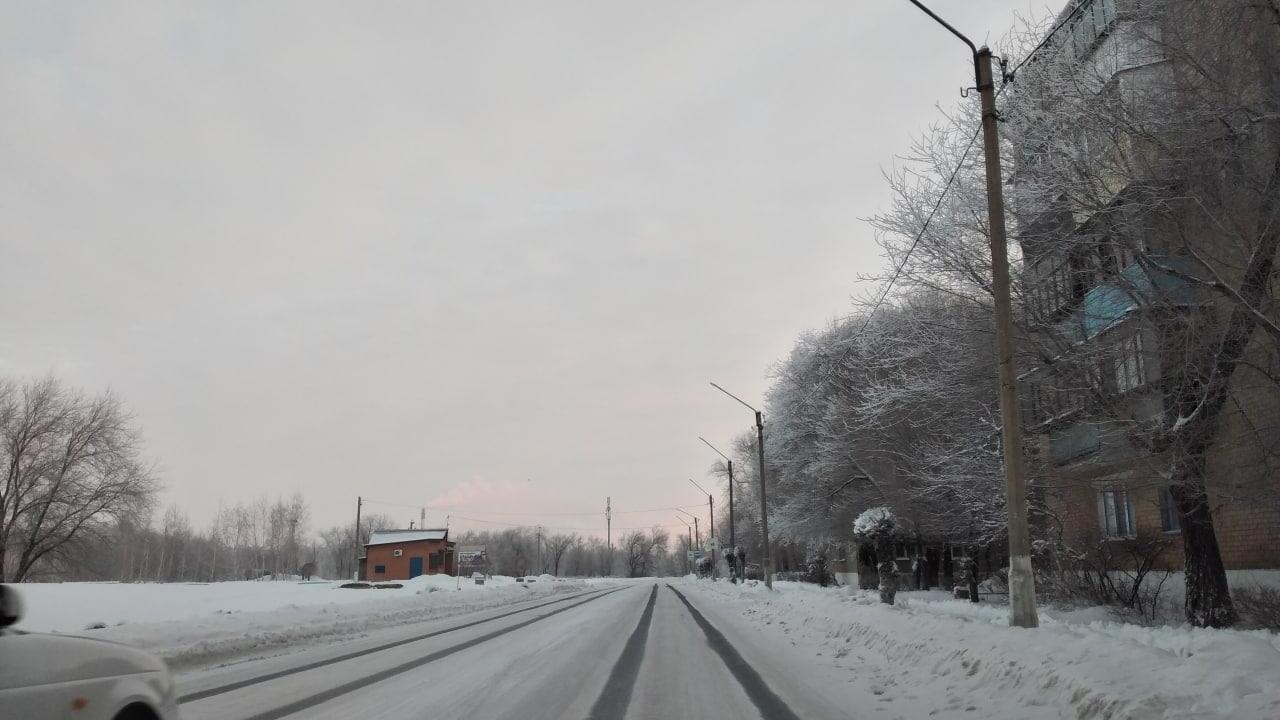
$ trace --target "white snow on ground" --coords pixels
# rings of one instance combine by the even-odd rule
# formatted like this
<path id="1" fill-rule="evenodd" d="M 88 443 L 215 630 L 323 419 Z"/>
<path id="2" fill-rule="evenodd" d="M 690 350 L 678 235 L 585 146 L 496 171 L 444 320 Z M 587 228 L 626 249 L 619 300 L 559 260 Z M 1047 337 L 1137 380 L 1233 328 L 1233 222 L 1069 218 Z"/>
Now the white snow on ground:
<path id="1" fill-rule="evenodd" d="M 1101 611 L 1041 612 L 1041 628 L 1028 630 L 1007 627 L 1007 608 L 954 600 L 942 593 L 900 593 L 897 607 L 880 605 L 876 593 L 777 581 L 772 594 L 761 584 L 741 586 L 718 582 L 680 580 L 674 584 L 740 631 L 739 635 L 785 656 L 788 666 L 810 676 L 810 685 L 861 717 L 892 718 L 938 717 L 1053 718 L 1280 718 L 1280 635 L 1263 631 L 1206 630 L 1187 627 L 1152 628 L 1107 621 Z"/>
<path id="2" fill-rule="evenodd" d="M 202 584 L 124 583 L 32 583 L 17 586 L 26 607 L 19 629 L 38 632 L 60 632 L 126 643 L 154 652 L 176 668 L 204 666 L 241 657 L 266 655 L 298 646 L 352 637 L 376 628 L 488 609 L 526 600 L 585 590 L 587 583 L 540 576 L 534 583 L 517 583 L 511 577 L 489 577 L 482 587 L 469 580 L 434 574 L 403 581 L 400 589 L 342 589 L 339 582 L 244 581 Z M 105 628 L 88 630 L 93 624 L 106 624 Z"/>

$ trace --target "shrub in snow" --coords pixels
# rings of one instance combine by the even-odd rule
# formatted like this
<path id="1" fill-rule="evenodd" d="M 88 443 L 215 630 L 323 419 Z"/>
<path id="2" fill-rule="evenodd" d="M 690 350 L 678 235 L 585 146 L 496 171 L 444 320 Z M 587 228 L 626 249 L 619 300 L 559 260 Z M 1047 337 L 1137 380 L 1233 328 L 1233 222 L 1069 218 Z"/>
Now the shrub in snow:
<path id="1" fill-rule="evenodd" d="M 825 587 L 834 584 L 834 576 L 830 569 L 830 554 L 831 548 L 830 544 L 824 541 L 810 542 L 807 548 L 806 559 L 806 569 L 804 580 Z"/>
<path id="2" fill-rule="evenodd" d="M 1280 589 L 1263 585 L 1236 589 L 1232 591 L 1233 599 L 1239 612 L 1249 625 L 1260 628 L 1276 631 L 1280 631 Z"/>
<path id="3" fill-rule="evenodd" d="M 878 564 L 879 585 L 882 601 L 892 605 L 898 586 L 898 570 L 893 558 L 892 545 L 903 533 L 902 527 L 890 509 L 886 507 L 875 507 L 862 512 L 855 521 L 853 527 L 854 538 L 861 544 L 868 544 L 874 547 Z"/>
<path id="4" fill-rule="evenodd" d="M 1046 555 L 1045 568 L 1036 581 L 1045 596 L 1064 603 L 1112 606 L 1123 615 L 1134 617 L 1145 624 L 1157 623 L 1167 611 L 1168 598 L 1161 595 L 1171 574 L 1162 558 L 1174 543 L 1166 537 L 1142 530 L 1136 537 L 1121 539 L 1102 538 L 1095 535 L 1077 546 L 1060 543 Z"/>

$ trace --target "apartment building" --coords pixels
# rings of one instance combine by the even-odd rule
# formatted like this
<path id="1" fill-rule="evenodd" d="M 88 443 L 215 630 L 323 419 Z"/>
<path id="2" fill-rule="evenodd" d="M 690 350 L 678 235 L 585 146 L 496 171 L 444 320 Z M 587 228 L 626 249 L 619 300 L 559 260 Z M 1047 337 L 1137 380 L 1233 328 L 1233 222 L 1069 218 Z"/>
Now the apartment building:
<path id="1" fill-rule="evenodd" d="M 1216 278 L 1230 285 L 1247 259 L 1239 237 L 1221 221 L 1173 194 L 1159 195 L 1145 178 L 1178 169 L 1163 166 L 1162 143 L 1128 134 L 1125 126 L 1069 117 L 1055 128 L 1025 133 L 1012 185 L 1037 183 L 1038 162 L 1091 164 L 1096 170 L 1087 179 L 1023 194 L 1037 199 L 1019 220 L 1019 239 L 1025 265 L 1021 295 L 1029 328 L 1022 342 L 1024 420 L 1033 450 L 1029 461 L 1033 490 L 1045 511 L 1037 519 L 1039 532 L 1059 535 L 1075 549 L 1140 538 L 1161 549 L 1156 563 L 1170 569 L 1182 568 L 1181 516 L 1170 490 L 1170 461 L 1159 432 L 1192 410 L 1178 406 L 1177 383 L 1188 381 L 1186 367 L 1204 362 L 1207 342 L 1222 331 L 1223 293 L 1210 282 Z M 1245 359 L 1231 377 L 1228 401 L 1207 454 L 1205 473 L 1214 525 L 1225 567 L 1230 570 L 1280 569 L 1280 387 L 1270 374 L 1277 368 L 1276 339 L 1259 330 L 1248 343 Z M 1136 0 L 1080 0 L 1067 6 L 1058 18 L 1062 25 L 1044 51 L 1066 54 L 1099 108 L 1142 102 L 1164 103 L 1179 84 L 1160 40 L 1174 31 L 1164 23 L 1182 21 L 1143 13 Z M 1063 127 L 1076 133 L 1063 143 Z"/>

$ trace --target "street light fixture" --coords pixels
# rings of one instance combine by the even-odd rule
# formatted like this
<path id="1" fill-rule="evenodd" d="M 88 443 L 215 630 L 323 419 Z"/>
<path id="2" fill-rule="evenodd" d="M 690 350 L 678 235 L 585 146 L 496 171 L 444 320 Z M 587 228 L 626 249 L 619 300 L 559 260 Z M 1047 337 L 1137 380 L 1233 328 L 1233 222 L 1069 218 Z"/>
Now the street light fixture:
<path id="1" fill-rule="evenodd" d="M 698 489 L 707 495 L 709 507 L 709 519 L 710 523 L 709 528 L 709 539 L 714 539 L 715 535 L 714 528 L 714 506 L 713 495 L 704 489 L 691 478 L 688 480 Z"/>
<path id="2" fill-rule="evenodd" d="M 1012 626 L 1031 628 L 1038 626 L 1033 573 L 1031 565 L 1025 481 L 1022 452 L 1021 413 L 1017 389 L 1017 376 L 1014 357 L 1008 260 L 997 120 L 991 50 L 985 46 L 977 48 L 974 43 L 918 0 L 909 1 L 967 45 L 973 57 L 977 90 L 980 94 L 985 157 L 986 186 L 992 262 L 992 288 L 995 317 L 996 342 L 995 346 L 999 375 L 1003 455 L 1006 478 L 1010 566 L 1009 575 L 1009 621 Z"/>
<path id="3" fill-rule="evenodd" d="M 686 553 L 686 574 L 691 573 L 690 556 L 693 550 L 693 527 L 681 517 L 677 516 L 678 520 L 685 524 L 688 530 L 688 549 Z"/>
<path id="4" fill-rule="evenodd" d="M 765 477 L 765 461 L 763 423 L 763 415 L 760 411 L 712 381 L 711 386 L 740 403 L 754 413 L 757 432 L 759 471 L 759 491 L 761 507 L 761 532 L 764 558 L 763 567 L 767 589 L 772 590 L 773 563 L 772 559 L 768 533 L 766 488 Z"/>
<path id="5" fill-rule="evenodd" d="M 675 510 L 689 516 L 694 522 L 693 528 L 698 545 L 701 545 L 700 533 L 698 529 L 698 517 L 693 514 L 675 507 Z M 685 524 L 688 525 L 687 521 Z"/>

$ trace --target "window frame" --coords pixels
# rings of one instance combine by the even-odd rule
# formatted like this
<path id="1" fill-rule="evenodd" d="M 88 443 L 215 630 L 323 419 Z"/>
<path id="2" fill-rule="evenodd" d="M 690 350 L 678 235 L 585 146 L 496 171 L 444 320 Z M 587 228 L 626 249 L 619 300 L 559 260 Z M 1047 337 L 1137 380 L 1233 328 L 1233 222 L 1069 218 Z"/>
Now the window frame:
<path id="1" fill-rule="evenodd" d="M 1159 497 L 1161 528 L 1162 533 L 1169 534 L 1181 534 L 1181 514 L 1172 496 L 1169 486 L 1162 486 L 1159 491 Z"/>
<path id="2" fill-rule="evenodd" d="M 1117 394 L 1123 395 L 1143 387 L 1148 381 L 1144 343 L 1141 332 L 1135 332 L 1116 342 L 1112 356 L 1112 377 Z"/>
<path id="3" fill-rule="evenodd" d="M 1096 497 L 1099 527 L 1105 540 L 1124 540 L 1136 537 L 1136 515 L 1131 491 L 1125 485 L 1115 485 L 1096 489 Z M 1121 527 L 1121 515 L 1125 527 Z M 1122 501 L 1124 512 L 1120 512 Z"/>

